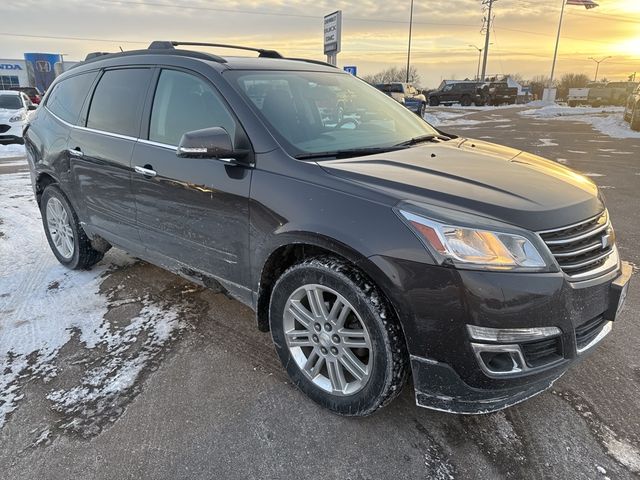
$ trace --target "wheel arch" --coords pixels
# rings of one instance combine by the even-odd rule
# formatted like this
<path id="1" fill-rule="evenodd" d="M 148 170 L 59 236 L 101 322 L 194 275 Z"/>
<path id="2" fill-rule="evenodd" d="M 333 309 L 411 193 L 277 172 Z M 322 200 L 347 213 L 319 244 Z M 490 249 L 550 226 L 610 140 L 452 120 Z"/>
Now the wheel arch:
<path id="1" fill-rule="evenodd" d="M 42 194 L 47 186 L 54 184 L 60 184 L 59 180 L 55 176 L 48 172 L 38 172 L 36 175 L 35 186 L 35 190 L 36 198 L 38 206 L 40 206 Z"/>
<path id="2" fill-rule="evenodd" d="M 397 318 L 404 333 L 400 312 L 393 300 L 391 283 L 382 270 L 373 262 L 355 250 L 339 241 L 313 233 L 302 234 L 297 238 L 288 240 L 271 249 L 265 260 L 261 265 L 259 281 L 257 288 L 256 311 L 257 327 L 262 331 L 269 331 L 269 305 L 272 291 L 277 279 L 290 267 L 306 259 L 326 255 L 333 256 L 351 264 L 362 272 L 378 289 L 385 299 Z"/>

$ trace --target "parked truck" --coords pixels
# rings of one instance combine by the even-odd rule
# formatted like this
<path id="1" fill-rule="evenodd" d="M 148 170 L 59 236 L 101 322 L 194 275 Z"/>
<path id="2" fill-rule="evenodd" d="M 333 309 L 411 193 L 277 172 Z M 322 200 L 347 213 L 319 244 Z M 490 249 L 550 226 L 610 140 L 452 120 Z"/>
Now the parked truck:
<path id="1" fill-rule="evenodd" d="M 588 95 L 588 104 L 594 107 L 597 107 L 607 105 L 624 106 L 626 103 L 629 96 L 637 86 L 639 82 L 631 82 L 626 81 L 622 82 L 610 82 L 605 85 L 595 87 L 590 89 Z"/>

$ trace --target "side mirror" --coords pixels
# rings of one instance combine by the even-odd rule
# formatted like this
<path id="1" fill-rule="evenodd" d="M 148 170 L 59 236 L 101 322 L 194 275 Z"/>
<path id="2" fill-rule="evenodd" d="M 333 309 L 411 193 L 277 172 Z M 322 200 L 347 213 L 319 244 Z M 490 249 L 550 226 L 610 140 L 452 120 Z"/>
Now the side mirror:
<path id="1" fill-rule="evenodd" d="M 220 127 L 213 127 L 189 132 L 183 134 L 176 152 L 177 156 L 183 158 L 215 158 L 230 164 L 238 164 L 237 160 L 241 160 L 248 156 L 249 151 L 237 149 L 234 150 L 230 136 L 224 128 Z"/>
<path id="2" fill-rule="evenodd" d="M 38 106 L 34 104 L 30 104 L 31 105 L 28 105 L 27 109 L 29 110 L 27 111 L 32 111 L 37 109 Z"/>

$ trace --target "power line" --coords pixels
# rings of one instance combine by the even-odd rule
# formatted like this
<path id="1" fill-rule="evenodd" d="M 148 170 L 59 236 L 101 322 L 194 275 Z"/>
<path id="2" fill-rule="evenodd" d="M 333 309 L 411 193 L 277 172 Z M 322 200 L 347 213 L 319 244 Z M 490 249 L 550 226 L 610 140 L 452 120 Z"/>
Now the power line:
<path id="1" fill-rule="evenodd" d="M 209 11 L 248 15 L 258 15 L 284 17 L 304 18 L 320 20 L 323 16 L 315 15 L 290 13 L 260 10 L 249 10 L 191 5 L 185 4 L 170 4 L 148 1 L 110 0 L 99 0 L 103 3 L 140 6 L 151 6 L 163 8 L 182 9 L 205 11 Z M 384 23 L 408 25 L 409 22 L 405 20 L 393 20 L 375 19 L 349 16 L 346 20 L 355 22 Z M 467 27 L 477 27 L 477 24 L 456 23 L 448 22 L 436 22 L 414 21 L 413 24 L 428 25 L 456 26 Z"/>
<path id="2" fill-rule="evenodd" d="M 0 32 L 0 36 L 17 37 L 44 39 L 66 40 L 87 41 L 118 43 L 150 44 L 148 41 L 137 41 L 133 40 L 113 39 L 90 38 L 84 37 L 70 37 L 62 36 L 40 35 L 21 34 L 15 33 L 4 32 Z"/>

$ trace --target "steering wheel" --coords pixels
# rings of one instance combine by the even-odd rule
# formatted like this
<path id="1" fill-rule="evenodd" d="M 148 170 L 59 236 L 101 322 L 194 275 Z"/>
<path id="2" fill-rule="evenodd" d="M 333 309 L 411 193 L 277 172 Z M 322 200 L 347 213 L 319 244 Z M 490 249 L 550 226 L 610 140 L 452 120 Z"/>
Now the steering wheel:
<path id="1" fill-rule="evenodd" d="M 333 129 L 338 129 L 345 125 L 350 123 L 354 125 L 356 130 L 360 125 L 360 123 L 357 119 L 353 118 L 345 118 L 343 117 L 336 125 Z"/>

